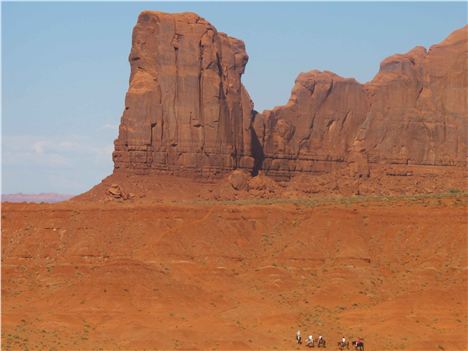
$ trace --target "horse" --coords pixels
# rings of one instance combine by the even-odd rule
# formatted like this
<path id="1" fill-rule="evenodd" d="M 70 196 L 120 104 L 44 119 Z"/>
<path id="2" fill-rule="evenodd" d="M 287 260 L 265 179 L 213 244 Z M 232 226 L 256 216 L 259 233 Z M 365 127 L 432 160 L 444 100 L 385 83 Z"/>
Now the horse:
<path id="1" fill-rule="evenodd" d="M 340 341 L 338 342 L 338 346 L 340 350 L 349 349 L 349 341 L 344 341 L 346 342 Z"/>
<path id="2" fill-rule="evenodd" d="M 310 348 L 313 347 L 314 347 L 314 340 L 308 337 L 306 340 L 306 346 Z"/>
<path id="3" fill-rule="evenodd" d="M 352 345 L 354 346 L 355 350 L 364 351 L 364 345 L 363 341 L 357 340 L 359 341 L 352 341 Z"/>
<path id="4" fill-rule="evenodd" d="M 319 348 L 321 347 L 326 348 L 326 342 L 324 338 L 320 338 L 322 339 L 318 339 L 317 346 Z"/>

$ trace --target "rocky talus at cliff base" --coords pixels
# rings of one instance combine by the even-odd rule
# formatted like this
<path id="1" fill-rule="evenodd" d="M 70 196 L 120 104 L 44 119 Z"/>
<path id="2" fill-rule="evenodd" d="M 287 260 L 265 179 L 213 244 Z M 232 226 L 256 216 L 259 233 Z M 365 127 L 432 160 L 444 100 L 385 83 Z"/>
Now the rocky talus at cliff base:
<path id="1" fill-rule="evenodd" d="M 193 13 L 170 14 L 147 11 L 141 13 L 134 29 L 129 59 L 131 67 L 130 83 L 113 155 L 114 173 L 80 199 L 109 197 L 109 189 L 119 187 L 122 191 L 135 196 L 162 196 L 161 187 L 173 194 L 186 184 L 191 194 L 203 198 L 240 198 L 244 197 L 299 196 L 312 193 L 359 194 L 404 194 L 442 192 L 465 189 L 464 173 L 466 166 L 468 105 L 467 72 L 468 25 L 454 32 L 441 42 L 428 48 L 416 47 L 407 53 L 390 56 L 381 63 L 379 72 L 371 81 L 362 84 L 351 78 L 343 78 L 331 72 L 314 70 L 298 74 L 288 104 L 258 113 L 241 80 L 248 58 L 244 43 L 216 30 L 209 22 Z"/>

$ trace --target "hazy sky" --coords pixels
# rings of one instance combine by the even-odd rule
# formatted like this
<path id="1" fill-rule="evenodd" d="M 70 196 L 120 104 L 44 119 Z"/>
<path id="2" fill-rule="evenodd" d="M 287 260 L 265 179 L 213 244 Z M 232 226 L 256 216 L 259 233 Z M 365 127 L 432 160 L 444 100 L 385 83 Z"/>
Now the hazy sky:
<path id="1" fill-rule="evenodd" d="M 169 12 L 193 11 L 206 18 L 220 31 L 244 40 L 250 59 L 243 77 L 243 81 L 255 103 L 255 108 L 259 111 L 286 103 L 296 77 L 300 72 L 314 69 L 329 70 L 346 77 L 354 77 L 361 82 L 369 81 L 376 73 L 381 60 L 390 54 L 406 52 L 416 45 L 430 46 L 440 41 L 453 31 L 466 23 L 466 3 L 404 3 L 400 2 L 390 3 L 264 3 L 163 3 L 151 2 L 129 3 L 2 3 L 2 193 L 24 193 L 55 192 L 76 194 L 85 191 L 112 172 L 111 153 L 123 107 L 125 92 L 128 86 L 129 71 L 128 56 L 131 44 L 131 32 L 140 11 L 147 9 Z"/>

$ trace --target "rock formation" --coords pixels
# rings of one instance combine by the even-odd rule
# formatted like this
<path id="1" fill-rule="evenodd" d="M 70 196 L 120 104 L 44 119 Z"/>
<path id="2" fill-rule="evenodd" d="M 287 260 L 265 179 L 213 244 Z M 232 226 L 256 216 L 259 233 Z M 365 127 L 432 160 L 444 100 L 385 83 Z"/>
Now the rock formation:
<path id="1" fill-rule="evenodd" d="M 133 32 L 132 47 L 129 59 L 131 66 L 130 84 L 113 157 L 115 165 L 114 174 L 173 174 L 193 177 L 220 176 L 241 168 L 255 176 L 259 171 L 278 180 L 287 180 L 296 175 L 339 174 L 350 179 L 364 179 L 374 176 L 408 176 L 419 172 L 455 170 L 462 173 L 466 163 L 468 114 L 467 47 L 468 26 L 454 32 L 445 40 L 429 49 L 418 47 L 405 54 L 394 55 L 384 60 L 376 77 L 365 84 L 327 72 L 312 71 L 298 75 L 288 104 L 258 114 L 240 80 L 248 59 L 243 42 L 219 32 L 204 19 L 192 13 L 172 14 L 146 11 L 141 13 Z"/>
<path id="2" fill-rule="evenodd" d="M 391 56 L 383 61 L 379 72 L 373 80 L 365 84 L 360 84 L 353 79 L 346 79 L 329 72 L 313 71 L 301 74 L 297 79 L 288 104 L 256 116 L 254 127 L 260 138 L 265 156 L 263 167 L 268 174 L 289 177 L 292 173 L 303 172 L 323 173 L 342 167 L 349 167 L 352 174 L 367 176 L 371 165 L 397 165 L 442 166 L 465 167 L 468 90 L 467 70 L 468 26 L 450 35 L 446 40 L 427 51 L 422 47 L 417 47 L 406 54 Z"/>
<path id="3" fill-rule="evenodd" d="M 318 173 L 329 172 L 334 168 L 342 166 L 352 153 L 352 146 L 359 131 L 366 118 L 370 103 L 364 87 L 353 79 L 345 79 L 329 72 L 312 71 L 307 73 L 300 74 L 296 81 L 288 104 L 263 113 L 256 116 L 254 125 L 256 133 L 259 137 L 265 157 L 262 167 L 267 173 L 288 178 L 292 173 Z"/>
<path id="4" fill-rule="evenodd" d="M 125 101 L 125 107 L 113 156 L 116 169 L 145 174 L 151 171 L 167 171 L 179 174 L 213 175 L 254 164 L 245 150 L 250 150 L 250 124 L 252 109 L 251 100 L 240 79 L 248 59 L 243 42 L 219 32 L 205 20 L 192 13 L 185 13 L 175 15 L 146 11 L 141 13 L 133 32 L 132 47 L 129 59 L 131 66 L 130 86 Z"/>

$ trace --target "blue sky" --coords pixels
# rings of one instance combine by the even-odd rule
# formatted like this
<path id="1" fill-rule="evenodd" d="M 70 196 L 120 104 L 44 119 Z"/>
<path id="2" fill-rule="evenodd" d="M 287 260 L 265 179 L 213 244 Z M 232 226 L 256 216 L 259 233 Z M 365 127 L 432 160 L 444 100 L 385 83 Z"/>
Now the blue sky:
<path id="1" fill-rule="evenodd" d="M 322 2 L 278 3 L 255 2 L 225 3 L 164 2 L 114 3 L 73 2 L 65 3 L 2 3 L 2 193 L 22 193 L 55 192 L 76 194 L 87 190 L 112 172 L 111 153 L 123 107 L 125 92 L 128 86 L 129 71 L 128 56 L 131 44 L 131 32 L 139 12 L 146 9 L 173 12 L 193 11 L 204 17 L 218 29 L 244 41 L 250 58 L 243 80 L 259 112 L 287 102 L 295 79 L 300 72 L 316 69 L 329 70 L 346 77 L 354 77 L 361 82 L 369 81 L 377 73 L 380 61 L 391 54 L 405 52 L 417 45 L 429 46 L 443 40 L 450 32 L 466 24 L 466 3 L 405 3 L 401 2 L 373 3 L 326 3 Z"/>

